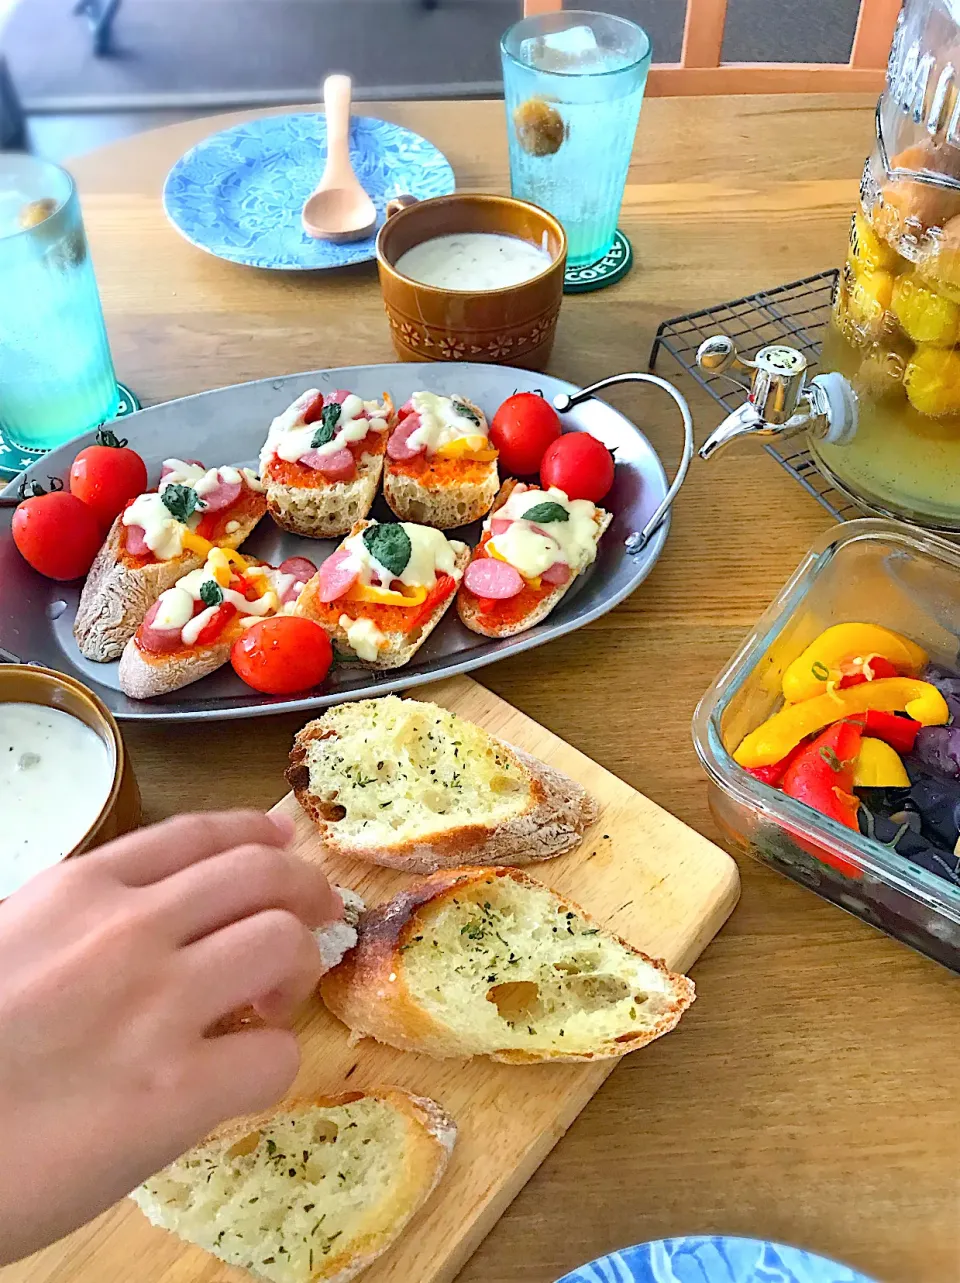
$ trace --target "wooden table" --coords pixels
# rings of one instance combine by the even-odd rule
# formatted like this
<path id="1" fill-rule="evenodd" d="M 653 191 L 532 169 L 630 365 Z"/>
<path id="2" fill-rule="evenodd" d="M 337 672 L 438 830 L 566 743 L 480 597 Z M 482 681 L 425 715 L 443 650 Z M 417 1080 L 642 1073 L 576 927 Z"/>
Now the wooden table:
<path id="1" fill-rule="evenodd" d="M 614 1246 L 685 1232 L 725 1232 L 786 1240 L 848 1261 L 884 1283 L 942 1283 L 960 1278 L 960 1045 L 956 981 L 949 973 L 750 860 L 744 860 L 742 905 L 694 970 L 701 998 L 678 1032 L 620 1066 L 464 1270 L 460 1283 L 544 1283 Z M 621 222 L 635 248 L 637 264 L 624 284 L 565 300 L 551 372 L 582 384 L 614 371 L 643 368 L 659 320 L 839 264 L 863 158 L 872 141 L 871 103 L 860 96 L 650 100 L 644 109 Z M 480 674 L 491 688 L 698 829 L 717 837 L 690 737 L 690 717 L 701 694 L 830 518 L 759 449 L 744 448 L 691 470 L 662 560 L 634 597 L 590 628 Z M 177 125 L 105 148 L 75 163 L 118 371 L 147 403 L 280 372 L 393 359 L 373 265 L 315 277 L 264 273 L 219 262 L 184 243 L 167 224 L 158 201 L 164 174 L 185 148 L 229 119 Z M 149 819 L 238 798 L 268 807 L 284 793 L 282 770 L 297 717 L 211 727 L 127 728 Z M 374 109 L 429 136 L 449 156 L 464 190 L 508 190 L 502 104 L 410 103 Z M 674 414 L 656 394 L 634 390 L 613 395 L 672 464 L 680 448 Z M 694 394 L 700 440 L 718 419 L 715 405 Z"/>

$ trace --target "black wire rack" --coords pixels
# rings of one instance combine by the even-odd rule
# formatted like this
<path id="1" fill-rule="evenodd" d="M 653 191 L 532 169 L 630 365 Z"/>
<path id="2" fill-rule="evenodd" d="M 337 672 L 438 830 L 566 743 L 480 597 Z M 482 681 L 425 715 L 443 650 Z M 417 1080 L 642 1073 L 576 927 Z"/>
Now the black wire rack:
<path id="1" fill-rule="evenodd" d="M 650 353 L 649 366 L 653 371 L 662 348 L 728 413 L 742 404 L 744 394 L 719 375 L 705 375 L 696 364 L 696 351 L 704 339 L 722 332 L 735 341 L 744 355 L 752 357 L 759 348 L 774 342 L 785 342 L 803 351 L 814 368 L 818 360 L 822 336 L 830 316 L 831 301 L 839 272 L 834 269 L 765 291 L 667 320 L 660 324 Z M 798 439 L 779 448 L 771 443 L 763 447 L 813 497 L 840 522 L 865 515 L 855 502 L 839 491 L 823 476 L 809 452 L 797 444 Z"/>

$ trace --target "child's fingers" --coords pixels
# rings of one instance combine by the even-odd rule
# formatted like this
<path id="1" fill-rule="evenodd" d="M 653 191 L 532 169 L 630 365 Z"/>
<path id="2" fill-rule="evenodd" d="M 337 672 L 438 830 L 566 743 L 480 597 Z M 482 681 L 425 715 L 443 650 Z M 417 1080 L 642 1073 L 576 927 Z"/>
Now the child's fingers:
<path id="1" fill-rule="evenodd" d="M 154 890 L 160 912 L 168 923 L 177 943 L 185 945 L 235 922 L 268 909 L 285 909 L 311 928 L 342 917 L 343 903 L 320 869 L 272 846 L 245 844 L 188 867 L 163 880 Z"/>
<path id="2" fill-rule="evenodd" d="M 271 816 L 250 809 L 224 812 L 197 813 L 178 816 L 148 829 L 129 834 L 108 844 L 86 858 L 104 866 L 120 881 L 130 886 L 144 886 L 170 876 L 181 870 L 228 849 L 250 843 L 276 847 L 287 847 L 293 835 L 293 822 L 283 815 Z"/>
<path id="3" fill-rule="evenodd" d="M 270 909 L 238 921 L 198 940 L 180 951 L 178 961 L 190 1023 L 199 1031 L 206 1030 L 218 1020 L 242 1007 L 255 1004 L 261 997 L 279 991 L 289 1006 L 298 1005 L 313 992 L 322 971 L 320 951 L 314 936 L 296 916 L 285 910 Z"/>

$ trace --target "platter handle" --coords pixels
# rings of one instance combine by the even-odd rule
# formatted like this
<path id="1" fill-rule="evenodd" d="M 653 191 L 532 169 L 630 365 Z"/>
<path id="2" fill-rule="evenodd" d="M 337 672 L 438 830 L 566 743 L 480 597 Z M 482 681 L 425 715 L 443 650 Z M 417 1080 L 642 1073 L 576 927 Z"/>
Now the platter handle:
<path id="1" fill-rule="evenodd" d="M 640 553 L 660 526 L 668 513 L 685 478 L 694 452 L 694 433 L 692 417 L 686 399 L 670 382 L 663 378 L 646 372 L 629 372 L 605 378 L 573 394 L 558 394 L 552 402 L 559 413 L 564 413 L 609 387 L 630 383 L 646 383 L 655 385 L 667 393 L 676 404 L 682 417 L 684 429 L 684 444 L 682 456 L 673 480 L 664 498 L 642 530 L 630 534 L 625 542 L 626 551 L 632 555 Z"/>

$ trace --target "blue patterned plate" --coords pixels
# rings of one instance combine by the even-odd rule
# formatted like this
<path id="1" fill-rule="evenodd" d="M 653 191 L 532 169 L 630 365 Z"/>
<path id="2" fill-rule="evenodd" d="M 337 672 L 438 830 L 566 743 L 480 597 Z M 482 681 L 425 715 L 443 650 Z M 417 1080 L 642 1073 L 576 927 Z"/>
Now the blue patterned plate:
<path id="1" fill-rule="evenodd" d="M 795 1248 L 752 1239 L 716 1236 L 690 1236 L 643 1244 L 623 1250 L 581 1267 L 564 1277 L 559 1283 L 872 1283 L 866 1277 L 849 1268 Z"/>
<path id="2" fill-rule="evenodd" d="M 312 270 L 333 268 L 374 259 L 375 235 L 357 242 L 337 244 L 312 239 L 301 230 L 300 209 L 320 178 L 326 156 L 326 120 L 322 114 L 300 113 L 260 117 L 210 136 L 186 152 L 168 173 L 163 192 L 164 211 L 186 240 L 211 254 L 239 264 L 269 269 Z M 377 207 L 378 227 L 384 218 L 386 202 L 397 195 L 410 194 L 420 199 L 453 193 L 455 185 L 453 170 L 441 152 L 424 138 L 398 125 L 370 117 L 354 116 L 351 120 L 351 158 L 358 177 Z"/>

